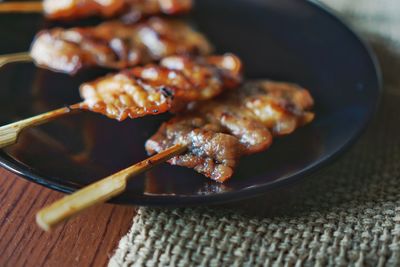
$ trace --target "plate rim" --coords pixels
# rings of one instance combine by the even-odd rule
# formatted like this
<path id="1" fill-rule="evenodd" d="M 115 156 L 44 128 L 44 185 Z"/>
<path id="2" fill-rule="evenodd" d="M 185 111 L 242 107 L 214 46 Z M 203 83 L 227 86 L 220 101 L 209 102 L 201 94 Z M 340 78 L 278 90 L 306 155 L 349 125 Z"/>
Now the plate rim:
<path id="1" fill-rule="evenodd" d="M 284 176 L 276 180 L 230 192 L 223 192 L 215 194 L 205 195 L 179 195 L 169 196 L 161 195 L 141 196 L 137 197 L 133 200 L 126 200 L 117 198 L 107 201 L 109 203 L 131 205 L 154 206 L 190 206 L 210 204 L 219 204 L 247 199 L 256 197 L 276 188 L 293 183 L 322 169 L 326 166 L 334 161 L 346 151 L 352 147 L 366 129 L 379 106 L 383 88 L 383 84 L 382 73 L 379 61 L 370 44 L 362 37 L 349 25 L 332 9 L 321 2 L 314 0 L 308 0 L 303 2 L 317 9 L 334 19 L 352 34 L 355 38 L 366 51 L 366 53 L 371 60 L 375 73 L 377 85 L 377 98 L 373 107 L 370 108 L 367 115 L 361 125 L 352 136 L 337 149 L 324 157 L 319 159 L 305 168 L 290 175 Z M 24 179 L 46 187 L 56 191 L 69 194 L 74 192 L 80 188 L 74 183 L 67 181 L 60 183 L 51 178 L 42 175 L 25 164 L 16 160 L 11 157 L 2 149 L 0 152 L 0 166 Z"/>

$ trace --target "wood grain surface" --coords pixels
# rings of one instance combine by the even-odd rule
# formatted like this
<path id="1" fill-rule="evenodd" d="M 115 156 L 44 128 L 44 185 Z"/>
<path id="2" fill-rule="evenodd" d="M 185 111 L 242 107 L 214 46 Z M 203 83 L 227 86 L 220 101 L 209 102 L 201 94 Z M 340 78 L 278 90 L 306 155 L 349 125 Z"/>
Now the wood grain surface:
<path id="1" fill-rule="evenodd" d="M 104 204 L 91 208 L 84 213 L 63 224 L 50 233 L 44 232 L 38 228 L 35 222 L 35 213 L 42 207 L 51 203 L 62 196 L 62 194 L 27 181 L 5 170 L 0 168 L 0 266 L 4 267 L 9 266 L 15 267 L 22 266 L 55 266 L 59 267 L 68 266 L 105 266 L 117 245 L 120 238 L 128 231 L 135 213 L 135 208 L 133 207 Z"/>

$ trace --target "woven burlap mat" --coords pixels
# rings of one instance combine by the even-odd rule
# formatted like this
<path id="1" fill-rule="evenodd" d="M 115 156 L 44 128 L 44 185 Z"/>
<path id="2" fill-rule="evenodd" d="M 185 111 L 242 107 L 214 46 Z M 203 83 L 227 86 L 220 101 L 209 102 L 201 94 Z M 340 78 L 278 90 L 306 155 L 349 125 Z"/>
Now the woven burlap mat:
<path id="1" fill-rule="evenodd" d="M 271 201 L 271 198 L 260 198 L 231 206 L 214 208 L 163 209 L 149 208 L 139 208 L 130 231 L 120 242 L 115 254 L 109 262 L 109 266 L 324 266 L 400 266 L 400 0 L 324 0 L 327 4 L 338 10 L 345 19 L 370 40 L 382 64 L 385 83 L 384 93 L 378 114 L 364 136 L 346 155 L 322 172 L 304 182 L 301 196 L 294 195 L 290 198 L 284 197 L 286 215 L 271 215 L 271 209 L 263 210 L 262 201 Z"/>

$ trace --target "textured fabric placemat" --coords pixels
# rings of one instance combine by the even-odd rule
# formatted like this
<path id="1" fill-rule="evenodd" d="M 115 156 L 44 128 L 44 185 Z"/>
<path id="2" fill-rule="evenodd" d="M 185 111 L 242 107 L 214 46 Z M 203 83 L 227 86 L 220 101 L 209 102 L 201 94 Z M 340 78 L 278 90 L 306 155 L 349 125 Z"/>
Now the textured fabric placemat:
<path id="1" fill-rule="evenodd" d="M 170 209 L 139 208 L 130 231 L 120 242 L 115 254 L 109 262 L 109 266 L 326 266 L 400 266 L 400 0 L 324 0 L 324 2 L 340 12 L 342 16 L 372 43 L 382 64 L 385 83 L 384 93 L 378 114 L 367 132 L 355 146 L 338 161 L 314 177 L 308 179 L 301 185 L 303 194 L 287 199 L 286 215 L 270 215 L 271 210 L 262 210 L 262 201 L 271 201 L 263 198 L 251 200 L 234 207 Z"/>

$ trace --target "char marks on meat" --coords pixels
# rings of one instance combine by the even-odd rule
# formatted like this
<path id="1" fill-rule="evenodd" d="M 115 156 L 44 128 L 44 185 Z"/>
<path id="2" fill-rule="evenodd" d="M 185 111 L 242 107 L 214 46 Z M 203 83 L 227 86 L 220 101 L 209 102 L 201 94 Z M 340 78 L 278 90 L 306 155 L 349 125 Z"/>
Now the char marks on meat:
<path id="1" fill-rule="evenodd" d="M 206 38 L 182 21 L 165 19 L 154 17 L 140 23 L 132 25 L 125 24 L 120 21 L 113 21 L 105 22 L 97 26 L 66 29 L 56 28 L 39 32 L 34 41 L 31 48 L 31 55 L 37 65 L 59 72 L 74 74 L 83 68 L 96 66 L 115 69 L 121 69 L 160 60 L 165 57 L 173 55 L 208 55 L 213 49 Z"/>
<path id="2" fill-rule="evenodd" d="M 292 133 L 295 129 L 312 121 L 314 117 L 313 113 L 309 111 L 313 105 L 313 100 L 308 91 L 294 84 L 265 81 L 247 82 L 242 88 L 225 93 L 215 99 L 204 102 L 199 102 L 183 115 L 178 115 L 162 125 L 157 132 L 146 143 L 146 149 L 149 154 L 158 153 L 176 144 L 182 144 L 188 147 L 187 152 L 170 159 L 169 163 L 191 168 L 219 182 L 223 182 L 231 177 L 240 157 L 244 155 L 256 153 L 267 149 L 270 145 L 273 137 Z"/>
<path id="3" fill-rule="evenodd" d="M 231 54 L 226 54 L 221 56 L 198 57 L 180 56 L 173 56 L 162 59 L 159 65 L 151 64 L 141 67 L 137 67 L 106 76 L 97 80 L 83 84 L 80 89 L 81 95 L 84 101 L 81 107 L 96 112 L 101 113 L 115 119 L 123 120 L 129 117 L 134 118 L 162 113 L 170 110 L 175 112 L 187 106 L 190 102 L 209 99 L 221 94 L 223 90 L 237 87 L 241 81 L 241 61 L 235 56 Z"/>
<path id="4" fill-rule="evenodd" d="M 135 22 L 143 18 L 150 16 L 162 14 L 172 15 L 185 13 L 191 10 L 192 6 L 192 0 L 106 0 L 108 1 L 100 0 L 44 0 L 43 2 L 44 12 L 47 18 L 58 20 L 72 20 L 95 16 L 107 18 L 119 16 L 131 22 Z"/>

